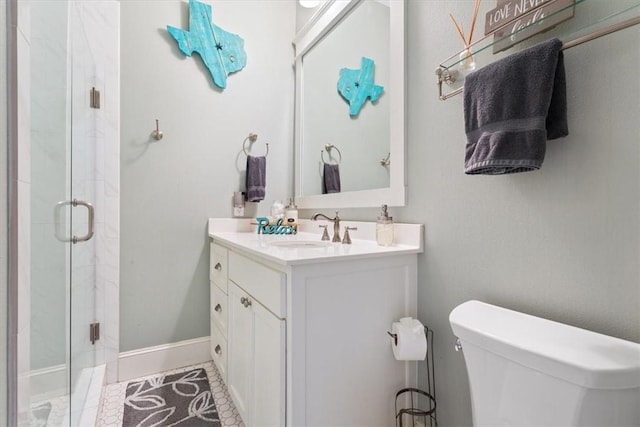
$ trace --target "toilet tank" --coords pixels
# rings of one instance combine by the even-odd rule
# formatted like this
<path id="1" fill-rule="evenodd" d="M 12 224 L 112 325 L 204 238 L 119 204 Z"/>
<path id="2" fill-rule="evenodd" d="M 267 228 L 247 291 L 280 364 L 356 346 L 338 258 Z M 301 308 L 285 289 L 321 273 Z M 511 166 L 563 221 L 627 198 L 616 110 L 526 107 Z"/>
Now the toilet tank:
<path id="1" fill-rule="evenodd" d="M 468 301 L 455 308 L 449 318 L 452 329 L 461 342 L 469 379 L 474 426 L 600 426 L 605 427 L 640 426 L 640 344 L 608 336 L 477 301 Z"/>

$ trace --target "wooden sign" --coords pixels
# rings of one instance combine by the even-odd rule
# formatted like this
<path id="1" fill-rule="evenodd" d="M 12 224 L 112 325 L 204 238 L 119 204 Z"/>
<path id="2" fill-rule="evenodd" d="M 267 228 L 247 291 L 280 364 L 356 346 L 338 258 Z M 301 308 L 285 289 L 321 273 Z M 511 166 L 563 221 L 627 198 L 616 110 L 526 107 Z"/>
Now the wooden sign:
<path id="1" fill-rule="evenodd" d="M 497 7 L 486 14 L 485 19 L 485 35 L 494 34 L 493 54 L 502 51 L 526 39 L 555 27 L 558 24 L 573 17 L 574 13 L 574 0 L 497 0 Z"/>

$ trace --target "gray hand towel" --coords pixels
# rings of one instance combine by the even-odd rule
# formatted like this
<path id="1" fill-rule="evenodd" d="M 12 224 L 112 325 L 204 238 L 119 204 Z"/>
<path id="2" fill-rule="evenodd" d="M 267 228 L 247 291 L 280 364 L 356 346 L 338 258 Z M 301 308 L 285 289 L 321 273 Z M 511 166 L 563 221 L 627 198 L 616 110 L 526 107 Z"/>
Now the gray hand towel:
<path id="1" fill-rule="evenodd" d="M 552 39 L 508 56 L 467 75 L 464 84 L 464 106 L 465 128 L 467 139 L 465 165 L 465 174 L 505 174 L 538 170 L 541 166 L 545 155 L 546 141 L 568 135 L 565 74 L 560 40 Z"/>
<path id="2" fill-rule="evenodd" d="M 323 178 L 323 194 L 335 193 L 339 193 L 341 190 L 341 185 L 339 169 L 339 164 L 334 164 L 324 163 Z"/>
<path id="3" fill-rule="evenodd" d="M 264 156 L 255 157 L 247 154 L 246 179 L 246 200 L 250 202 L 258 202 L 264 199 L 265 195 L 266 177 L 266 157 Z"/>

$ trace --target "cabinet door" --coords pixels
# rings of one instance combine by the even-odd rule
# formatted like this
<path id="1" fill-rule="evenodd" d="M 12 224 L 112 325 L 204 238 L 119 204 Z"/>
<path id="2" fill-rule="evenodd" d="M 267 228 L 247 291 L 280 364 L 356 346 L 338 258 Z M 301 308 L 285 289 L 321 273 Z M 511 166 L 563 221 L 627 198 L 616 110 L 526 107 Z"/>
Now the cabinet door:
<path id="1" fill-rule="evenodd" d="M 244 422 L 247 427 L 262 426 L 284 426 L 285 418 L 285 322 L 277 317 L 233 282 L 229 280 L 228 329 L 228 386 L 229 392 Z"/>
<path id="2" fill-rule="evenodd" d="M 252 303 L 254 335 L 254 354 L 253 367 L 254 377 L 253 386 L 254 396 L 252 410 L 253 414 L 254 426 L 284 426 L 285 414 L 285 321 L 279 319 L 260 304 Z"/>
<path id="3" fill-rule="evenodd" d="M 250 307 L 246 307 L 244 302 L 248 295 L 229 280 L 228 289 L 228 371 L 227 375 L 228 381 L 228 390 L 243 420 L 248 427 L 253 425 L 250 409 L 253 398 L 253 377 L 252 373 L 254 352 L 253 343 L 253 315 Z"/>

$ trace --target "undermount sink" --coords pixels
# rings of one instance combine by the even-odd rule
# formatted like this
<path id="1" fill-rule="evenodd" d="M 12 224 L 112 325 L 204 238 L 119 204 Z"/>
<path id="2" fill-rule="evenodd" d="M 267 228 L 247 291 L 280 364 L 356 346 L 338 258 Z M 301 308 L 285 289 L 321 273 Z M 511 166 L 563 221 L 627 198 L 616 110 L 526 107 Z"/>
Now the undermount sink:
<path id="1" fill-rule="evenodd" d="M 282 240 L 268 243 L 272 246 L 287 248 L 304 248 L 325 247 L 330 245 L 330 242 L 326 241 L 302 240 Z"/>

